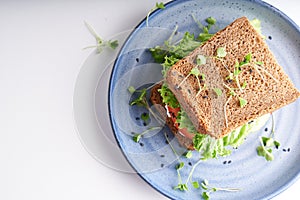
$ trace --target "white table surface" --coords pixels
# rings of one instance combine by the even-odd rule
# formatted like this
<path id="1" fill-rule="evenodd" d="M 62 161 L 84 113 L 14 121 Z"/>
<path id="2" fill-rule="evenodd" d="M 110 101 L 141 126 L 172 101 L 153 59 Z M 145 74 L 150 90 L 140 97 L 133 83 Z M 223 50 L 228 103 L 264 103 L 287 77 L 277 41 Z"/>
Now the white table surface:
<path id="1" fill-rule="evenodd" d="M 74 200 L 85 199 L 129 199 L 168 199 L 153 189 L 137 175 L 120 172 L 105 166 L 94 159 L 83 146 L 78 136 L 73 114 L 73 96 L 76 80 L 82 66 L 92 50 L 82 50 L 86 45 L 94 44 L 94 40 L 85 27 L 83 21 L 86 20 L 92 24 L 104 38 L 135 27 L 155 4 L 157 0 L 115 0 L 61 1 L 57 0 L 44 2 L 36 0 L 18 1 L 0 1 L 0 89 L 1 93 L 0 102 L 0 156 L 1 160 L 0 171 L 0 199 L 11 200 L 70 199 Z M 271 4 L 283 11 L 300 26 L 300 2 L 296 0 L 283 1 L 279 0 L 266 0 Z M 300 179 L 296 183 L 275 198 L 276 200 L 299 199 L 300 193 Z"/>

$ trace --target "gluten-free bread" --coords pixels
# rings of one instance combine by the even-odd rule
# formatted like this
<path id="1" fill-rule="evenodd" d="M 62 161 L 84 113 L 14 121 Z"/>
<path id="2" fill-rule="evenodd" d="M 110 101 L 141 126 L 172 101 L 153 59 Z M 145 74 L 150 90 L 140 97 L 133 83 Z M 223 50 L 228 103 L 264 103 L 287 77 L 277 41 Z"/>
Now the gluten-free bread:
<path id="1" fill-rule="evenodd" d="M 216 138 L 222 137 L 238 127 L 265 114 L 270 113 L 296 100 L 300 94 L 280 65 L 278 63 L 262 37 L 254 28 L 246 17 L 242 17 L 215 34 L 211 39 L 196 49 L 186 57 L 176 63 L 167 73 L 165 82 L 176 97 L 182 108 L 188 115 L 198 132 L 211 135 Z M 206 60 L 205 64 L 197 65 L 197 59 L 199 55 L 204 56 Z M 189 75 L 191 71 L 196 66 L 199 70 L 202 76 Z M 218 56 L 217 50 L 221 48 L 226 51 L 226 56 Z M 251 60 L 246 64 L 242 65 L 242 62 L 246 60 L 247 55 L 251 55 Z M 217 93 L 217 90 L 222 91 Z"/>

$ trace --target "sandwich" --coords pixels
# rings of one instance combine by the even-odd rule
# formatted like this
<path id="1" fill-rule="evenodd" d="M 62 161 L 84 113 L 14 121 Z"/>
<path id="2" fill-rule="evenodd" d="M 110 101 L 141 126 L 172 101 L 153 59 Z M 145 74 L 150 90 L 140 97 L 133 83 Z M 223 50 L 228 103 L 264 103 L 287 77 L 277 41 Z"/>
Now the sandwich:
<path id="1" fill-rule="evenodd" d="M 251 23 L 246 17 L 241 17 L 233 22 L 229 25 L 215 34 L 207 41 L 199 46 L 186 56 L 179 60 L 165 72 L 164 82 L 156 85 L 152 88 L 150 100 L 161 115 L 166 119 L 166 123 L 180 144 L 184 147 L 191 150 L 207 149 L 211 148 L 210 155 L 205 157 L 215 157 L 216 151 L 220 155 L 225 155 L 229 153 L 223 147 L 230 143 L 228 137 L 236 137 L 236 141 L 242 142 L 239 133 L 246 130 L 251 130 L 251 124 L 266 115 L 271 113 L 284 106 L 295 101 L 300 96 L 299 92 L 277 61 L 264 40 L 261 34 Z M 233 146 L 239 145 L 232 142 Z M 234 132 L 236 136 L 231 136 Z"/>

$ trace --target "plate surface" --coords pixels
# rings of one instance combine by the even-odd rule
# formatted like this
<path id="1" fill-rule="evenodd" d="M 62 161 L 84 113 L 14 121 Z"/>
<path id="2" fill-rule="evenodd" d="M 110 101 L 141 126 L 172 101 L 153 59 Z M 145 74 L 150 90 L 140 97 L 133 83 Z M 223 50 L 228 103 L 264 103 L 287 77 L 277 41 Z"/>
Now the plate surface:
<path id="1" fill-rule="evenodd" d="M 165 9 L 156 11 L 150 15 L 147 27 L 147 20 L 142 21 L 131 34 L 123 46 L 117 58 L 112 71 L 109 89 L 109 110 L 112 127 L 119 146 L 128 161 L 141 177 L 157 190 L 166 196 L 173 199 L 200 199 L 202 189 L 194 189 L 190 184 L 188 193 L 172 189 L 178 184 L 178 177 L 175 167 L 179 161 L 173 151 L 171 145 L 180 154 L 184 152 L 178 145 L 167 128 L 163 128 L 147 132 L 138 144 L 132 140 L 134 133 L 140 133 L 151 127 L 157 127 L 155 120 L 151 120 L 146 126 L 139 117 L 146 111 L 141 108 L 131 107 L 129 103 L 132 97 L 127 89 L 130 85 L 137 88 L 158 82 L 162 80 L 161 67 L 153 61 L 148 49 L 157 45 L 161 45 L 172 33 L 176 25 L 178 25 L 178 33 L 173 39 L 179 39 L 187 30 L 196 35 L 201 32 L 192 17 L 193 15 L 202 22 L 208 17 L 212 16 L 217 19 L 217 26 L 220 30 L 237 18 L 245 15 L 250 19 L 258 18 L 261 22 L 262 32 L 266 37 L 266 41 L 280 64 L 298 89 L 300 88 L 300 37 L 299 28 L 286 16 L 274 7 L 260 1 L 248 1 L 240 0 L 234 1 L 212 0 L 208 1 L 200 0 L 177 0 L 167 4 Z M 300 176 L 300 156 L 299 145 L 300 124 L 294 122 L 299 116 L 300 100 L 297 101 L 275 112 L 275 138 L 281 142 L 281 147 L 274 151 L 275 161 L 267 162 L 261 157 L 257 156 L 256 148 L 259 144 L 258 136 L 270 134 L 265 128 L 271 129 L 271 120 L 260 130 L 249 135 L 243 144 L 228 157 L 211 160 L 200 163 L 195 169 L 192 180 L 201 182 L 205 178 L 215 187 L 232 187 L 242 189 L 238 192 L 217 192 L 211 194 L 212 199 L 270 199 L 285 189 Z M 193 157 L 189 159 L 179 158 L 186 164 L 180 173 L 184 183 L 189 173 L 198 159 L 195 151 Z M 166 133 L 169 137 L 167 143 Z"/>

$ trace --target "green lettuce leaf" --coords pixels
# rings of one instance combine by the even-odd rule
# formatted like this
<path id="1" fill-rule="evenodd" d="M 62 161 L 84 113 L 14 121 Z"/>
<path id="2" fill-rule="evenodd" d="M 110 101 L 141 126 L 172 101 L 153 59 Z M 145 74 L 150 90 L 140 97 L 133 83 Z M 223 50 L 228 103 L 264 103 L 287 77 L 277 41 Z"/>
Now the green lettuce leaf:
<path id="1" fill-rule="evenodd" d="M 180 107 L 179 103 L 176 98 L 175 96 L 167 86 L 166 84 L 163 84 L 161 88 L 161 89 L 158 90 L 158 91 L 160 94 L 162 98 L 164 104 L 165 104 L 173 108 L 178 108 Z"/>
<path id="2" fill-rule="evenodd" d="M 163 63 L 165 62 L 165 58 L 169 58 L 172 57 L 172 59 L 177 58 L 175 59 L 180 59 L 186 56 L 196 48 L 202 44 L 203 43 L 196 38 L 195 38 L 194 34 L 192 34 L 188 32 L 186 32 L 183 37 L 179 42 L 180 43 L 175 43 L 178 45 L 171 44 L 171 41 L 167 40 L 164 44 L 163 46 L 158 46 L 149 49 L 150 52 L 155 61 L 159 63 Z"/>
<path id="3" fill-rule="evenodd" d="M 222 138 L 217 139 L 210 136 L 210 135 L 198 133 L 190 120 L 187 115 L 185 111 L 181 110 L 177 118 L 177 122 L 180 123 L 179 128 L 186 128 L 190 133 L 194 133 L 195 135 L 193 139 L 194 148 L 202 155 L 202 159 L 205 160 L 213 158 L 217 158 L 220 156 L 226 156 L 231 154 L 231 150 L 228 148 L 232 147 L 235 148 L 239 147 L 243 143 L 245 139 L 250 133 L 255 131 L 262 127 L 265 124 L 269 117 L 269 115 L 263 116 L 262 117 L 245 124 L 239 127 L 226 136 Z"/>

